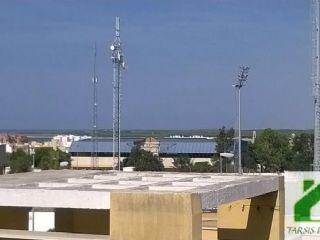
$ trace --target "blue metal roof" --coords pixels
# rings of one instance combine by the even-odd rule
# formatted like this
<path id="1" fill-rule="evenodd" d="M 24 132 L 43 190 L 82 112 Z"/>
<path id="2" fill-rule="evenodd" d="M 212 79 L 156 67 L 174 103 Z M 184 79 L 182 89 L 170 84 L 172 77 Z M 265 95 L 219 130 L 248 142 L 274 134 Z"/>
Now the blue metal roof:
<path id="1" fill-rule="evenodd" d="M 91 152 L 92 150 L 92 142 L 90 141 L 85 140 L 83 141 L 77 141 L 73 142 L 69 150 L 70 153 L 75 152 L 81 153 L 82 152 Z M 113 145 L 112 141 L 97 141 L 97 151 L 99 152 L 108 153 L 112 153 L 113 151 Z M 134 145 L 133 141 L 122 141 L 120 145 L 120 149 L 122 153 L 130 153 L 131 151 L 131 149 Z"/>
<path id="2" fill-rule="evenodd" d="M 162 154 L 211 154 L 216 153 L 216 144 L 214 141 L 210 140 L 178 139 L 179 140 L 173 139 L 175 140 L 169 139 L 160 139 L 160 149 L 159 153 Z M 92 151 L 92 142 L 87 140 L 81 141 L 73 142 L 69 150 L 70 153 L 79 153 L 84 152 L 88 153 Z M 97 145 L 98 143 L 98 152 L 105 153 L 112 153 L 113 145 L 112 141 L 104 140 L 98 140 Z M 134 140 L 122 140 L 120 148 L 122 153 L 130 153 L 133 146 L 135 147 Z"/>
<path id="3" fill-rule="evenodd" d="M 212 141 L 196 141 L 192 140 L 188 141 L 184 140 L 180 141 L 181 140 L 176 140 L 174 141 L 166 141 L 160 142 L 160 153 L 165 154 L 212 154 L 216 152 L 215 150 L 216 148 L 216 143 Z"/>

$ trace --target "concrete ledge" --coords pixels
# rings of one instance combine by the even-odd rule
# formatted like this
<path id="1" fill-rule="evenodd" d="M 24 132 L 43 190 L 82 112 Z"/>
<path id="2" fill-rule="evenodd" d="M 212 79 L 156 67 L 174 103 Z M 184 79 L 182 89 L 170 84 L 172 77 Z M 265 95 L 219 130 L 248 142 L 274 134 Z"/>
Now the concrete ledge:
<path id="1" fill-rule="evenodd" d="M 279 190 L 279 176 L 272 176 L 268 177 L 260 177 L 255 179 L 251 178 L 240 181 L 232 181 L 225 183 L 221 183 L 210 186 L 201 191 L 200 189 L 199 193 L 201 194 L 202 204 L 203 209 L 211 209 L 215 208 L 219 205 L 235 201 L 241 199 L 251 198 L 255 197 Z"/>
<path id="2" fill-rule="evenodd" d="M 0 206 L 24 207 L 55 208 L 94 209 L 110 209 L 110 192 L 141 192 L 153 194 L 159 192 L 173 193 L 181 192 L 198 194 L 201 199 L 203 210 L 212 209 L 222 204 L 246 198 L 250 198 L 270 192 L 277 191 L 279 187 L 278 181 L 279 175 L 220 174 L 209 173 L 197 174 L 184 173 L 142 172 L 134 172 L 96 171 L 86 171 L 58 170 L 56 171 L 44 171 L 40 173 L 10 174 L 11 175 L 0 176 Z"/>
<path id="3" fill-rule="evenodd" d="M 0 188 L 0 206 L 30 207 L 53 208 L 73 208 L 96 209 L 110 209 L 110 192 L 98 191 L 83 191 L 75 190 L 39 189 L 8 189 Z"/>

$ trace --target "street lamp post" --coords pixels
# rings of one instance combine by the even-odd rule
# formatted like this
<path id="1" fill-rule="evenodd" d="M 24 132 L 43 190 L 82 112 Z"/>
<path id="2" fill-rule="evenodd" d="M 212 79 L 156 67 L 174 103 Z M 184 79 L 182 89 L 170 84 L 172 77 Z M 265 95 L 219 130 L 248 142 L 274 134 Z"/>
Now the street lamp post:
<path id="1" fill-rule="evenodd" d="M 246 83 L 248 77 L 249 67 L 245 66 L 241 66 L 240 68 L 240 72 L 238 76 L 237 83 L 232 86 L 235 87 L 238 92 L 238 173 L 241 174 L 242 174 L 242 161 L 241 156 L 242 152 L 241 147 L 241 88 L 245 85 L 245 81 Z"/>

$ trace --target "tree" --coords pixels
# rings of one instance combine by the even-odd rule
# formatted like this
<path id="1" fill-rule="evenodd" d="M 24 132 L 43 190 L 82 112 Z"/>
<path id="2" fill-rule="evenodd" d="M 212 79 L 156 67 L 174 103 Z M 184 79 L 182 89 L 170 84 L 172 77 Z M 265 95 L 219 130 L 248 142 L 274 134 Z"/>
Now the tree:
<path id="1" fill-rule="evenodd" d="M 219 133 L 217 137 L 216 138 L 217 148 L 216 146 L 216 151 L 219 153 L 229 152 L 233 150 L 233 148 L 232 150 L 233 145 L 234 129 L 232 128 L 226 130 L 226 128 L 224 125 L 223 127 L 219 129 Z"/>
<path id="2" fill-rule="evenodd" d="M 64 162 L 68 162 L 68 167 L 70 167 L 71 161 L 71 155 L 68 153 L 64 152 L 59 149 L 55 150 L 57 151 L 59 163 Z"/>
<path id="3" fill-rule="evenodd" d="M 285 168 L 286 170 L 297 171 L 306 171 L 311 170 L 311 166 L 313 159 L 313 135 L 305 133 L 302 133 L 298 135 L 293 137 L 292 142 L 290 158 L 288 160 Z"/>
<path id="4" fill-rule="evenodd" d="M 242 142 L 242 168 L 243 172 L 255 172 L 257 169 L 257 164 L 256 160 L 252 157 L 253 144 L 250 142 Z M 235 161 L 239 160 L 236 157 Z"/>
<path id="5" fill-rule="evenodd" d="M 40 148 L 36 148 L 35 151 L 35 166 L 43 170 L 54 169 L 59 169 L 60 165 L 59 160 L 59 153 L 52 148 L 50 147 L 44 147 Z"/>
<path id="6" fill-rule="evenodd" d="M 255 143 L 249 147 L 249 155 L 253 158 L 255 162 L 261 165 L 262 171 L 267 172 L 278 172 L 284 170 L 289 156 L 290 156 L 289 139 L 285 135 L 270 129 L 265 129 L 261 134 L 257 136 Z"/>
<path id="7" fill-rule="evenodd" d="M 153 155 L 153 153 L 144 150 L 138 147 L 133 147 L 129 156 L 129 157 L 124 159 L 123 163 L 124 167 L 131 166 L 135 167 L 135 170 L 140 171 L 163 171 L 164 167 L 162 162 L 157 156 Z"/>
<path id="8" fill-rule="evenodd" d="M 174 162 L 173 163 L 177 170 L 183 172 L 190 172 L 192 168 L 192 164 L 191 159 L 188 155 L 181 155 L 183 156 L 178 156 L 174 158 Z"/>
<path id="9" fill-rule="evenodd" d="M 220 156 L 217 155 L 213 155 L 211 159 L 210 158 L 211 168 L 212 172 L 220 172 Z"/>
<path id="10" fill-rule="evenodd" d="M 18 151 L 13 152 L 10 156 L 9 160 L 10 172 L 13 173 L 27 172 L 30 171 L 32 164 L 32 159 L 30 155 L 25 152 L 21 149 L 16 150 Z"/>
<path id="11" fill-rule="evenodd" d="M 210 162 L 196 162 L 192 167 L 192 172 L 198 172 L 200 173 L 211 172 L 213 171 L 212 166 L 208 163 Z"/>

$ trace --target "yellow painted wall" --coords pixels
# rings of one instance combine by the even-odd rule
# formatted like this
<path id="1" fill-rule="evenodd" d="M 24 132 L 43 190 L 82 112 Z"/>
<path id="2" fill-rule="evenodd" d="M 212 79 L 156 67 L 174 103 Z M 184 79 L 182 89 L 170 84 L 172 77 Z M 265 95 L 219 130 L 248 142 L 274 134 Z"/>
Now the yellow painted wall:
<path id="1" fill-rule="evenodd" d="M 283 177 L 280 180 L 280 189 L 279 191 L 266 194 L 250 199 L 239 200 L 228 204 L 224 204 L 218 207 L 218 236 L 219 240 L 274 240 L 284 240 L 284 196 Z"/>
<path id="2" fill-rule="evenodd" d="M 202 215 L 202 240 L 216 240 L 218 239 L 217 222 L 217 213 L 215 212 L 203 212 Z"/>
<path id="3" fill-rule="evenodd" d="M 117 192 L 111 193 L 111 208 L 110 212 L 111 228 L 111 232 L 110 236 L 111 240 L 201 240 L 201 218 L 202 214 L 200 197 L 196 194 L 188 193 L 151 193 L 137 192 L 133 193 Z"/>

